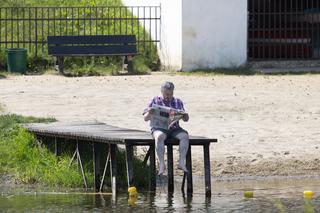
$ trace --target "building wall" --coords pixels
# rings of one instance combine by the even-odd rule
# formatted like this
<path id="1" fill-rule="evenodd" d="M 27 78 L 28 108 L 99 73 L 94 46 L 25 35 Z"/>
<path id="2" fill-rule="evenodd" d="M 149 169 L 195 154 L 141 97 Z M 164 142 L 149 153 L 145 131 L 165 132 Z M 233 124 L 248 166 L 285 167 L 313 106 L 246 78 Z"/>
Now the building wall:
<path id="1" fill-rule="evenodd" d="M 162 64 L 165 68 L 170 69 L 188 71 L 196 69 L 203 69 L 224 68 L 237 67 L 246 63 L 247 57 L 247 0 L 123 0 L 124 4 L 128 6 L 150 6 L 161 5 L 161 45 L 159 52 Z M 146 25 L 147 31 L 149 26 Z"/>
<path id="2" fill-rule="evenodd" d="M 162 64 L 165 69 L 172 69 L 177 70 L 181 69 L 182 63 L 182 43 L 181 39 L 182 31 L 182 11 L 181 13 L 182 5 L 181 0 L 122 0 L 126 6 L 157 6 L 161 4 L 161 42 L 160 40 L 161 45 L 159 49 L 159 54 Z M 149 26 L 150 25 L 146 24 L 147 31 L 149 31 Z M 154 39 L 156 35 L 152 35 Z M 146 13 L 146 17 L 149 15 Z M 152 29 L 151 32 L 155 32 Z M 136 13 L 138 11 L 133 11 Z M 142 14 L 142 11 L 139 12 Z"/>
<path id="3" fill-rule="evenodd" d="M 182 7 L 182 70 L 187 71 L 197 69 L 227 68 L 240 66 L 246 63 L 247 57 L 247 0 L 183 0 Z"/>

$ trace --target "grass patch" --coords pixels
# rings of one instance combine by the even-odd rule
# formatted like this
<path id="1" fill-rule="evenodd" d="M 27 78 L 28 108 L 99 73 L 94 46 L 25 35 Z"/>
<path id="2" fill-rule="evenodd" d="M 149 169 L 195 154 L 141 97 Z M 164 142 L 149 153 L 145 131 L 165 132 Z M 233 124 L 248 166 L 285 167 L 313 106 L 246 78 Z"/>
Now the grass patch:
<path id="1" fill-rule="evenodd" d="M 115 75 L 123 74 L 123 70 L 122 61 L 117 57 L 87 57 L 86 60 L 80 59 L 77 63 L 73 63 L 73 60 L 67 60 L 66 67 L 64 71 L 63 75 L 70 77 L 92 76 L 96 76 Z M 132 58 L 133 64 L 133 73 L 125 73 L 129 75 L 133 74 L 136 75 L 141 75 L 150 74 L 150 68 L 146 64 L 146 58 L 142 56 L 136 56 Z"/>
<path id="2" fill-rule="evenodd" d="M 6 78 L 7 76 L 5 72 L 0 72 L 0 79 Z"/>
<path id="3" fill-rule="evenodd" d="M 35 136 L 21 127 L 21 124 L 28 123 L 51 122 L 56 120 L 53 118 L 36 118 L 30 116 L 26 117 L 13 114 L 0 115 L 0 174 L 12 174 L 16 182 L 28 184 L 40 184 L 48 186 L 63 187 L 83 187 L 83 181 L 82 176 L 79 171 L 79 167 L 75 160 L 69 168 L 69 163 L 74 150 L 74 143 L 66 142 L 62 144 L 63 148 L 62 156 L 56 157 L 51 150 L 52 143 L 48 143 L 46 147 L 43 143 L 40 147 Z M 84 145 L 82 156 L 84 163 L 84 167 L 89 187 L 93 187 L 93 174 L 92 153 L 91 144 Z M 125 154 L 124 150 L 119 149 L 117 154 L 118 172 L 118 182 L 122 188 L 127 188 L 126 171 Z M 136 176 L 136 186 L 140 188 L 147 187 L 148 179 L 148 175 L 144 175 L 148 169 L 143 166 L 141 160 L 134 158 L 134 167 Z M 107 174 L 106 181 L 108 185 L 109 182 L 110 174 Z"/>
<path id="4" fill-rule="evenodd" d="M 133 74 L 143 75 L 144 74 L 150 74 L 150 69 L 146 64 L 146 58 L 141 56 L 135 56 L 132 61 L 133 61 Z"/>
<path id="5" fill-rule="evenodd" d="M 5 112 L 5 108 L 0 102 L 0 114 Z"/>

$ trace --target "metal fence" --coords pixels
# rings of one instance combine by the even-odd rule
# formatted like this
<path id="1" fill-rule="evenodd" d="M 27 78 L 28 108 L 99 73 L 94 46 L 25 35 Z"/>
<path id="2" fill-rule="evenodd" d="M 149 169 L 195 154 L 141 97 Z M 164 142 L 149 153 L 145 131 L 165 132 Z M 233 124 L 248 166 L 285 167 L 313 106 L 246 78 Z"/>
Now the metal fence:
<path id="1" fill-rule="evenodd" d="M 116 35 L 121 34 L 136 35 L 138 46 L 138 52 L 144 53 L 157 48 L 160 43 L 160 32 L 161 10 L 161 6 L 134 6 L 126 7 L 122 6 L 112 7 L 106 7 L 18 7 L 0 7 L 0 49 L 8 48 L 23 47 L 28 49 L 28 52 L 36 56 L 40 54 L 47 54 L 47 48 L 46 39 L 48 35 Z"/>
<path id="2" fill-rule="evenodd" d="M 248 0 L 248 7 L 249 13 L 248 22 L 248 57 L 252 60 L 260 60 L 271 59 L 275 60 L 294 59 L 320 59 L 320 0 Z"/>

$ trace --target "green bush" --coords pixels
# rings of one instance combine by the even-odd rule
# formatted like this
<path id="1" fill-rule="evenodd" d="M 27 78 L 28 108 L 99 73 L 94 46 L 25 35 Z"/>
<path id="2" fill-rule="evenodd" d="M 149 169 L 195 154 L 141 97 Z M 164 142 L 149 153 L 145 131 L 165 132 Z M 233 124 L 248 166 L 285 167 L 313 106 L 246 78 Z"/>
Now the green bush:
<path id="1" fill-rule="evenodd" d="M 6 69 L 6 54 L 4 49 L 0 48 L 0 71 L 5 71 Z"/>
<path id="2" fill-rule="evenodd" d="M 150 73 L 150 68 L 146 65 L 146 61 L 145 57 L 141 56 L 137 56 L 133 58 L 133 74 L 146 74 Z"/>

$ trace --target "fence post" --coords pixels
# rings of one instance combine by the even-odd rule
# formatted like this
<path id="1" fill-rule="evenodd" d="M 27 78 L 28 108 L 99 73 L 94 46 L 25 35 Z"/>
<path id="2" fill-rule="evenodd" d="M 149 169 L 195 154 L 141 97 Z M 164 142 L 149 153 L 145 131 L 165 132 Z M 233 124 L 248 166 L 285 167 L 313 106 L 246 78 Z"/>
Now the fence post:
<path id="1" fill-rule="evenodd" d="M 37 9 L 35 6 L 35 55 L 37 58 L 37 52 L 38 42 L 37 27 Z"/>

